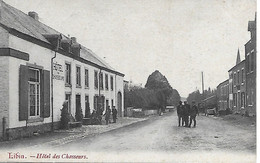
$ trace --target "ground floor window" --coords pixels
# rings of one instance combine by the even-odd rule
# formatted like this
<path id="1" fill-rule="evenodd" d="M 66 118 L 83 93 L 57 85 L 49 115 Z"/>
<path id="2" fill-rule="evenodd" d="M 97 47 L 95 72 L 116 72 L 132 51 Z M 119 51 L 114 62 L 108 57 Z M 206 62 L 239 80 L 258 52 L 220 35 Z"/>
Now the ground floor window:
<path id="1" fill-rule="evenodd" d="M 236 107 L 237 105 L 237 94 L 235 92 L 233 95 L 234 99 L 233 102 L 233 106 Z"/>
<path id="2" fill-rule="evenodd" d="M 243 91 L 241 94 L 241 107 L 243 107 L 244 109 L 245 105 L 245 93 Z"/>
<path id="3" fill-rule="evenodd" d="M 72 114 L 71 113 L 71 95 L 72 94 L 68 93 L 65 95 L 65 99 L 68 103 L 68 113 Z"/>
<path id="4" fill-rule="evenodd" d="M 29 101 L 29 113 L 30 117 L 36 117 L 40 116 L 40 71 L 37 69 L 29 68 Z"/>

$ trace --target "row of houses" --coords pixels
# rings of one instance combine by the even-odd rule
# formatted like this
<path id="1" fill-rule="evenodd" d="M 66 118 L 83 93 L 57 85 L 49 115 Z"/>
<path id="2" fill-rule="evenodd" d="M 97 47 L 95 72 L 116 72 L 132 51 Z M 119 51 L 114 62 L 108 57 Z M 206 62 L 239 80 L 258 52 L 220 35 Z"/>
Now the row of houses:
<path id="1" fill-rule="evenodd" d="M 95 110 L 102 109 L 109 107 L 116 106 L 119 116 L 123 116 L 124 96 L 123 81 L 124 75 L 111 67 L 89 49 L 78 43 L 75 37 L 69 37 L 40 22 L 36 12 L 30 12 L 26 14 L 0 0 L 0 91 L 0 139 L 8 137 L 10 139 L 30 135 L 35 132 L 43 132 L 58 128 L 60 120 L 61 109 L 65 99 L 68 103 L 68 110 L 72 117 L 75 117 L 75 113 L 77 109 L 82 109 L 83 117 Z"/>
<path id="2" fill-rule="evenodd" d="M 256 115 L 256 15 L 255 20 L 248 22 L 248 30 L 250 33 L 251 38 L 245 45 L 245 59 L 241 61 L 240 57 L 240 53 L 238 49 L 237 56 L 236 64 L 228 71 L 229 78 L 221 83 L 217 86 L 218 104 L 219 110 L 224 110 L 228 108 L 234 113 L 239 113 L 243 114 L 247 113 L 250 115 Z"/>

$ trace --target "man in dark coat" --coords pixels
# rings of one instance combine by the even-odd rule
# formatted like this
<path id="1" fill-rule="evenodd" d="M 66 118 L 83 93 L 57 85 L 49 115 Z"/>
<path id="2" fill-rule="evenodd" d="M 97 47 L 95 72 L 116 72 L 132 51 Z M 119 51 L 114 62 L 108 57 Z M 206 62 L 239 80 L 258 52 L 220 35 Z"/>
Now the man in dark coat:
<path id="1" fill-rule="evenodd" d="M 196 127 L 196 117 L 198 113 L 198 109 L 195 103 L 195 101 L 192 101 L 192 106 L 190 112 L 190 122 L 189 126 L 190 128 L 193 120 L 194 122 L 194 127 Z"/>
<path id="2" fill-rule="evenodd" d="M 115 106 L 113 106 L 112 113 L 113 119 L 113 123 L 116 123 L 117 115 L 117 108 L 116 110 Z"/>
<path id="3" fill-rule="evenodd" d="M 190 107 L 189 103 L 188 105 L 186 100 L 184 103 L 183 116 L 184 121 L 185 125 L 185 127 L 188 127 L 189 125 L 189 119 Z"/>
<path id="4" fill-rule="evenodd" d="M 105 115 L 106 124 L 107 126 L 110 120 L 111 112 L 110 106 L 108 106 L 106 110 Z"/>
<path id="5" fill-rule="evenodd" d="M 180 127 L 181 122 L 183 127 L 183 108 L 182 101 L 180 101 L 178 106 L 177 107 L 178 123 L 179 125 L 178 126 Z"/>

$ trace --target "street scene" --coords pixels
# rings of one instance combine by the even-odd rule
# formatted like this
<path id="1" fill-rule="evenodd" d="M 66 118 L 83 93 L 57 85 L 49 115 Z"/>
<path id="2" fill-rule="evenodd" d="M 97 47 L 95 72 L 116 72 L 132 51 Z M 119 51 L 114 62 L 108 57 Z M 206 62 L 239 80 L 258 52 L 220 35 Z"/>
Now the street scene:
<path id="1" fill-rule="evenodd" d="M 182 0 L 105 1 L 81 0 L 74 1 L 64 0 L 24 0 L 0 0 L 0 141 L 0 162 L 215 162 L 256 162 L 257 156 L 257 97 L 257 9 L 255 0 L 221 0 Z"/>

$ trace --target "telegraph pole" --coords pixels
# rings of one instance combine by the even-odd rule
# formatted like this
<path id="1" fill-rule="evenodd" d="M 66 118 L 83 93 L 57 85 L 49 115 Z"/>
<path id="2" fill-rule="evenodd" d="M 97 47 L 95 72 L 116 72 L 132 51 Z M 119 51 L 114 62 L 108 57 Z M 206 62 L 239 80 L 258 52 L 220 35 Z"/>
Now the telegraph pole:
<path id="1" fill-rule="evenodd" d="M 204 84 L 203 71 L 201 72 L 202 78 L 202 96 L 204 100 Z"/>

